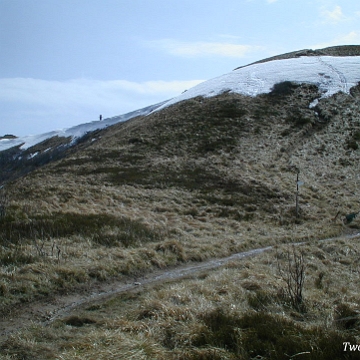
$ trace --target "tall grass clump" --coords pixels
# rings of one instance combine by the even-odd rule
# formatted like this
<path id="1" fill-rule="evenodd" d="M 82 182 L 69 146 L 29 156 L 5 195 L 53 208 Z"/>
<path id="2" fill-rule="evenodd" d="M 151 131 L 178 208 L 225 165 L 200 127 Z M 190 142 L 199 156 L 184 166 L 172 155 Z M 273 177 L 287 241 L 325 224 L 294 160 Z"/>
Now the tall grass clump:
<path id="1" fill-rule="evenodd" d="M 302 359 L 312 360 L 344 359 L 343 342 L 348 341 L 356 343 L 355 336 L 320 327 L 304 327 L 280 315 L 272 314 L 262 311 L 246 313 L 240 316 L 226 313 L 223 309 L 217 308 L 201 316 L 201 320 L 205 325 L 193 345 L 198 348 L 204 347 L 224 349 L 235 358 L 244 359 L 256 359 L 287 360 L 298 356 Z M 355 359 L 357 355 L 349 354 L 348 359 Z M 188 358 L 196 359 L 196 356 Z"/>
<path id="2" fill-rule="evenodd" d="M 24 219 L 4 219 L 0 224 L 0 235 L 3 245 L 9 244 L 33 243 L 39 240 L 69 237 L 77 235 L 91 239 L 93 245 L 134 247 L 149 242 L 161 240 L 163 236 L 161 230 L 153 229 L 139 221 L 123 217 L 117 217 L 105 214 L 91 214 L 63 213 L 59 212 L 48 215 L 36 215 L 30 218 Z"/>
<path id="3" fill-rule="evenodd" d="M 2 188 L 0 191 L 0 221 L 5 218 L 7 212 L 8 206 L 8 197 L 4 190 Z"/>

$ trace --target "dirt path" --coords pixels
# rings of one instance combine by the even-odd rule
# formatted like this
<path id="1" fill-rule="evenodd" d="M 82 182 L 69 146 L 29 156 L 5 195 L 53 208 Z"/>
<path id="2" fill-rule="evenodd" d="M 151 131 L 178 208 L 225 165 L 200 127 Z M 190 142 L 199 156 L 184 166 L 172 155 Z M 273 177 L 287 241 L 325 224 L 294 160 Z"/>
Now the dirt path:
<path id="1" fill-rule="evenodd" d="M 134 282 L 119 280 L 108 283 L 97 283 L 83 290 L 79 293 L 57 296 L 37 301 L 15 308 L 11 314 L 4 319 L 0 319 L 0 341 L 3 341 L 7 336 L 16 331 L 35 323 L 36 324 L 48 325 L 56 319 L 64 317 L 70 314 L 73 310 L 77 310 L 79 307 L 102 302 L 118 294 L 127 292 L 143 290 L 150 286 L 180 279 L 223 266 L 230 262 L 257 255 L 273 249 L 272 245 L 234 254 L 228 257 L 219 259 L 212 259 L 201 263 L 193 264 L 189 264 L 169 270 L 165 269 L 154 272 Z M 321 242 L 338 240 L 344 238 L 353 238 L 360 237 L 360 233 L 350 235 L 346 235 L 327 239 L 320 240 Z M 304 243 L 297 243 L 293 245 L 299 245 Z"/>

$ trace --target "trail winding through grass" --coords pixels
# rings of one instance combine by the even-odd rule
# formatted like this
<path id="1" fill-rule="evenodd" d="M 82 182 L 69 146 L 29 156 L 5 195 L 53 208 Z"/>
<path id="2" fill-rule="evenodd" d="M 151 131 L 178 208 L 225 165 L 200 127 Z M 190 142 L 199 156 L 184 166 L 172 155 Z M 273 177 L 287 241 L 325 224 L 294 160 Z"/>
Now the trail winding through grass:
<path id="1" fill-rule="evenodd" d="M 218 258 L 194 264 L 187 264 L 183 266 L 170 269 L 169 268 L 156 271 L 142 278 L 136 279 L 136 282 L 132 281 L 118 280 L 106 283 L 97 283 L 90 285 L 87 289 L 77 293 L 56 296 L 36 301 L 28 304 L 24 304 L 14 309 L 12 313 L 0 320 L 0 342 L 12 333 L 33 324 L 49 325 L 55 320 L 67 316 L 73 311 L 85 305 L 88 306 L 95 303 L 100 303 L 118 294 L 136 291 L 144 291 L 150 286 L 181 279 L 200 273 L 218 268 L 230 262 L 258 255 L 275 248 L 272 246 L 268 246 L 234 254 L 224 258 Z M 349 239 L 360 237 L 360 233 L 350 234 L 321 240 L 317 242 L 325 242 L 339 240 L 344 238 Z M 308 243 L 306 242 L 300 242 L 296 243 L 282 244 L 283 245 L 300 245 Z"/>

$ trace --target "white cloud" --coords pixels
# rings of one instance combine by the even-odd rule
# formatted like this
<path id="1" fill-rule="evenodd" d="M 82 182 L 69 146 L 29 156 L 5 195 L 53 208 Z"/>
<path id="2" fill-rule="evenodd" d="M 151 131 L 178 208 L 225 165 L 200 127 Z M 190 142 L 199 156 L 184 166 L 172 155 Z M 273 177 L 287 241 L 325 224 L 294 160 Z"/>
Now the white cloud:
<path id="1" fill-rule="evenodd" d="M 327 42 L 317 44 L 312 46 L 312 48 L 317 49 L 331 46 L 342 45 L 353 45 L 360 44 L 360 32 L 356 31 L 352 31 L 347 34 L 343 35 L 340 35 L 331 40 Z"/>
<path id="2" fill-rule="evenodd" d="M 324 7 L 321 11 L 321 15 L 326 23 L 329 23 L 336 24 L 343 21 L 347 19 L 345 15 L 343 14 L 342 9 L 338 4 L 332 11 L 324 9 Z"/>
<path id="3" fill-rule="evenodd" d="M 171 39 L 163 39 L 148 42 L 147 44 L 152 47 L 158 48 L 167 52 L 173 55 L 187 57 L 194 57 L 214 55 L 216 56 L 240 58 L 244 57 L 247 53 L 261 49 L 257 46 L 243 45 L 231 43 L 215 42 L 183 42 Z"/>
<path id="4" fill-rule="evenodd" d="M 18 135 L 26 135 L 30 133 L 40 133 L 60 128 L 65 128 L 96 119 L 101 112 L 104 118 L 123 114 L 173 97 L 203 81 L 204 80 L 174 81 L 161 81 L 133 82 L 124 80 L 102 81 L 83 79 L 78 79 L 66 81 L 51 81 L 27 78 L 0 79 L 0 107 L 2 111 L 2 118 L 8 120 L 1 124 L 1 132 L 8 133 L 14 133 Z"/>
<path id="5" fill-rule="evenodd" d="M 345 35 L 341 36 L 336 39 L 336 41 L 342 44 L 351 45 L 360 43 L 360 32 L 353 31 Z"/>
<path id="6" fill-rule="evenodd" d="M 180 93 L 184 90 L 197 84 L 203 80 L 177 81 L 151 81 L 139 83 L 124 80 L 102 81 L 83 79 L 78 79 L 66 81 L 51 81 L 28 78 L 12 78 L 8 79 L 0 79 L 0 101 L 16 101 L 34 103 L 41 105 L 50 105 L 48 106 L 67 104 L 88 104 L 90 100 L 103 105 L 121 102 L 121 96 L 129 97 L 142 95 L 153 96 L 173 96 Z"/>

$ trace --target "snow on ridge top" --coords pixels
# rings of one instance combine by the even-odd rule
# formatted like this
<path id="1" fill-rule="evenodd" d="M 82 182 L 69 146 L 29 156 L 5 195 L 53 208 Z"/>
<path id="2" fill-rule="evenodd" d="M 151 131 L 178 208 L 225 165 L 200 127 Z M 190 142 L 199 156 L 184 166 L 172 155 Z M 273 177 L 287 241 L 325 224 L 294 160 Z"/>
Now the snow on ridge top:
<path id="1" fill-rule="evenodd" d="M 161 106 L 168 101 L 159 103 L 121 115 L 99 121 L 94 121 L 82 124 L 66 129 L 54 131 L 37 135 L 31 135 L 18 138 L 4 139 L 0 139 L 0 152 L 15 147 L 20 146 L 20 149 L 25 150 L 55 136 L 67 138 L 71 137 L 73 141 L 85 135 L 86 133 L 106 128 L 117 123 L 126 121 L 137 116 L 146 115 L 153 111 L 160 106 Z"/>
<path id="2" fill-rule="evenodd" d="M 154 111 L 157 111 L 178 102 L 199 96 L 210 97 L 215 96 L 227 91 L 244 95 L 253 96 L 265 93 L 269 93 L 275 84 L 284 81 L 290 81 L 298 83 L 308 83 L 317 85 L 323 94 L 321 97 L 328 97 L 340 91 L 348 93 L 351 87 L 357 85 L 360 81 L 360 56 L 335 57 L 331 56 L 302 56 L 304 57 L 277 60 L 261 63 L 259 63 L 236 69 L 232 72 L 209 80 L 199 84 L 191 89 L 161 106 Z"/>

